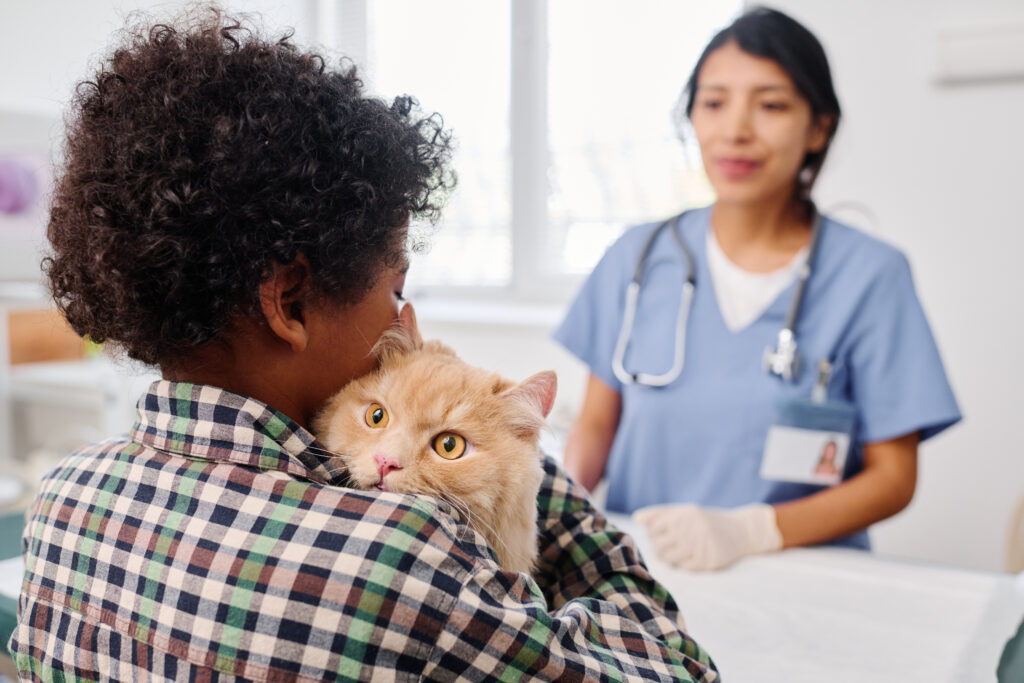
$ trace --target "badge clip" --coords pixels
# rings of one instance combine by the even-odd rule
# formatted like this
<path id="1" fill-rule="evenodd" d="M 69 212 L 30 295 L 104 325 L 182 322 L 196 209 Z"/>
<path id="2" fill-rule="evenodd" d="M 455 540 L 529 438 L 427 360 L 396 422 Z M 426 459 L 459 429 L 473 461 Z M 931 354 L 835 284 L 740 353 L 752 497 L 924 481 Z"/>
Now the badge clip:
<path id="1" fill-rule="evenodd" d="M 832 370 L 831 362 L 824 358 L 819 361 L 818 368 L 818 375 L 816 383 L 812 391 L 811 399 L 813 403 L 820 405 L 825 403 L 827 398 L 827 387 L 831 378 Z"/>

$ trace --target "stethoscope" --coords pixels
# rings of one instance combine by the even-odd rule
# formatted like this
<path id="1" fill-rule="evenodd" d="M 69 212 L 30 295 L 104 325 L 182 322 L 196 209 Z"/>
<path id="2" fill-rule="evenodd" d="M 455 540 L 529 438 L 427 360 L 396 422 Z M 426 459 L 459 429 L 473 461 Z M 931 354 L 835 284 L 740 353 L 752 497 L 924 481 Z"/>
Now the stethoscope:
<path id="1" fill-rule="evenodd" d="M 624 384 L 638 384 L 655 387 L 663 387 L 675 381 L 682 372 L 685 354 L 686 327 L 695 287 L 695 264 L 691 253 L 679 233 L 683 213 L 673 219 L 666 220 L 654 230 L 643 248 L 632 279 L 626 290 L 625 310 L 612 361 L 612 369 L 617 379 Z M 645 265 L 653 245 L 664 229 L 669 227 L 685 258 L 688 269 L 682 290 L 676 325 L 674 358 L 671 367 L 663 374 L 631 373 L 625 369 L 623 362 L 632 333 Z M 795 328 L 806 287 L 812 268 L 820 236 L 822 223 L 821 215 L 815 211 L 808 255 L 798 274 L 798 284 L 783 328 L 778 332 L 776 345 L 765 348 L 762 363 L 765 371 L 788 382 L 794 381 L 800 373 L 801 364 L 795 332 Z"/>

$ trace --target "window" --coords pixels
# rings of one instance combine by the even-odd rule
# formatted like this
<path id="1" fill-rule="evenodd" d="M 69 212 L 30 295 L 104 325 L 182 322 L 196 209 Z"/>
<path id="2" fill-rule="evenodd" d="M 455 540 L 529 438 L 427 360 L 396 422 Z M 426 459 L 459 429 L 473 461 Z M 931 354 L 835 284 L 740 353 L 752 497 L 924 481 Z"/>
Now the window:
<path id="1" fill-rule="evenodd" d="M 460 181 L 444 212 L 441 227 L 431 236 L 429 255 L 415 259 L 408 286 L 505 286 L 512 278 L 510 183 L 509 174 L 509 3 L 473 0 L 449 0 L 426 2 L 419 0 L 389 0 L 368 5 L 368 69 L 372 90 L 389 98 L 406 92 L 417 98 L 425 112 L 439 111 L 456 136 L 457 148 L 453 162 Z"/>
<path id="2" fill-rule="evenodd" d="M 543 252 L 552 256 L 547 268 L 553 273 L 587 274 L 610 243 L 629 225 L 669 216 L 688 206 L 707 204 L 712 200 L 695 144 L 684 146 L 676 134 L 672 113 L 684 84 L 704 45 L 738 7 L 738 3 L 657 2 L 653 1 L 623 3 L 612 0 L 550 0 L 548 11 L 549 54 L 548 137 L 550 161 L 546 243 Z"/>
<path id="3" fill-rule="evenodd" d="M 407 288 L 416 296 L 426 291 L 465 296 L 472 292 L 501 290 L 525 300 L 561 300 L 569 295 L 607 247 L 628 225 L 659 218 L 712 200 L 694 144 L 678 141 L 671 114 L 683 85 L 704 44 L 742 8 L 741 1 L 689 2 L 590 0 L 452 0 L 372 2 L 349 0 L 341 2 L 339 48 L 359 60 L 371 90 L 387 98 L 407 92 L 417 97 L 425 111 L 440 111 L 456 135 L 458 146 L 454 163 L 460 180 L 425 255 L 415 257 Z"/>

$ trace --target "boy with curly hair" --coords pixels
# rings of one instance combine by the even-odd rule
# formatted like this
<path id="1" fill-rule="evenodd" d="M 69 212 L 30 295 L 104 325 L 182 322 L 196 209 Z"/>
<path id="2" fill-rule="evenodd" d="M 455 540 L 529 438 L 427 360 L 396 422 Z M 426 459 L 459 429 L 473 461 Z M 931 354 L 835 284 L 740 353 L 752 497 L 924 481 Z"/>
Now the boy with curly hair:
<path id="1" fill-rule="evenodd" d="M 718 678 L 705 652 L 686 634 L 673 600 L 648 574 L 630 540 L 610 527 L 550 459 L 538 504 L 541 559 L 536 578 L 503 571 L 485 545 L 445 504 L 433 498 L 349 489 L 307 427 L 327 397 L 373 367 L 372 345 L 396 321 L 407 263 L 406 247 L 409 218 L 435 217 L 450 186 L 450 136 L 437 116 L 422 116 L 408 97 L 389 104 L 365 95 L 354 68 L 334 70 L 284 37 L 265 39 L 246 23 L 212 10 L 174 24 L 136 25 L 93 78 L 77 87 L 48 233 L 52 251 L 44 263 L 56 303 L 77 332 L 159 368 L 162 376 L 140 399 L 132 432 L 74 452 L 43 480 L 24 532 L 26 572 L 11 649 L 20 675 L 27 680 L 164 678 L 174 680 L 478 679 L 537 677 L 567 680 L 634 677 L 711 681 Z"/>

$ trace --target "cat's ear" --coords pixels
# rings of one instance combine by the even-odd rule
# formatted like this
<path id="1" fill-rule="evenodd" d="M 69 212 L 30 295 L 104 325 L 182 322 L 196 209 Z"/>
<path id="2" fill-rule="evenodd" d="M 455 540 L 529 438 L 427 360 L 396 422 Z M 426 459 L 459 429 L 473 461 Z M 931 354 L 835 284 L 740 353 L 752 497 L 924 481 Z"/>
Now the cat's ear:
<path id="1" fill-rule="evenodd" d="M 548 370 L 534 374 L 519 385 L 520 389 L 530 393 L 538 402 L 542 414 L 546 419 L 551 412 L 557 391 L 557 377 L 555 371 Z"/>
<path id="2" fill-rule="evenodd" d="M 406 303 L 401 310 L 397 319 L 390 329 L 386 330 L 377 341 L 372 352 L 377 358 L 383 362 L 394 356 L 406 354 L 422 348 L 423 342 L 419 332 L 414 312 L 411 304 Z"/>
<path id="3" fill-rule="evenodd" d="M 504 391 L 501 395 L 512 399 L 527 407 L 520 424 L 515 425 L 518 431 L 526 436 L 531 436 L 540 430 L 546 417 L 550 414 L 554 401 L 557 389 L 557 375 L 551 370 L 537 373 L 518 384 Z"/>
<path id="4" fill-rule="evenodd" d="M 411 341 L 414 348 L 419 350 L 423 345 L 423 341 L 419 331 L 414 309 L 411 303 L 407 302 L 400 311 L 398 320 L 398 324 L 405 332 Z"/>

